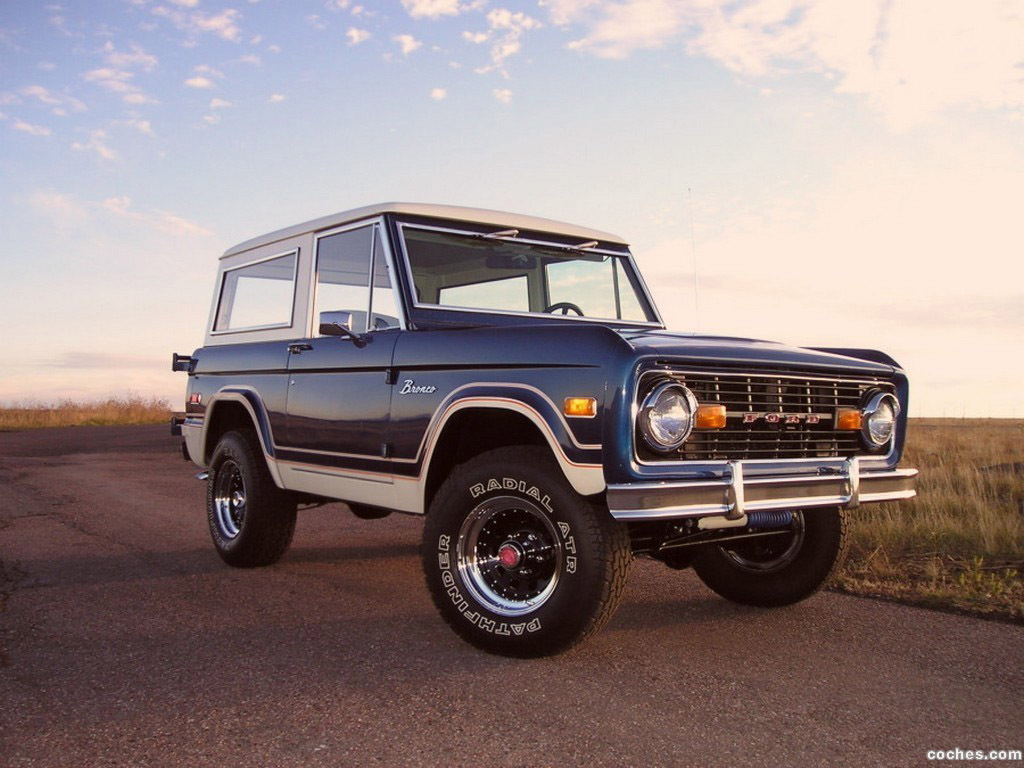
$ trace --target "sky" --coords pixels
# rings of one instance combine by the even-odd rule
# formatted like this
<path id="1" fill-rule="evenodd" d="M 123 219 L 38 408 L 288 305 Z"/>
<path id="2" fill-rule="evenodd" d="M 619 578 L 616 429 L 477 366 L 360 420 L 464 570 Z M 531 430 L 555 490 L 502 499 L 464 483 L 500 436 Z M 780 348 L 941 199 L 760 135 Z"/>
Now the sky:
<path id="1" fill-rule="evenodd" d="M 629 241 L 667 325 L 674 330 L 771 339 L 795 345 L 877 347 L 894 356 L 911 375 L 911 416 L 1024 416 L 1024 1 L 985 0 L 732 0 L 392 0 L 94 0 L 60 3 L 6 0 L 0 6 L 0 229 L 4 234 L 0 307 L 5 359 L 0 369 L 0 402 L 46 402 L 132 393 L 162 397 L 181 408 L 185 378 L 168 370 L 171 352 L 188 353 L 202 345 L 219 254 L 241 240 L 332 212 L 392 200 L 469 205 L 549 217 L 620 234 Z"/>

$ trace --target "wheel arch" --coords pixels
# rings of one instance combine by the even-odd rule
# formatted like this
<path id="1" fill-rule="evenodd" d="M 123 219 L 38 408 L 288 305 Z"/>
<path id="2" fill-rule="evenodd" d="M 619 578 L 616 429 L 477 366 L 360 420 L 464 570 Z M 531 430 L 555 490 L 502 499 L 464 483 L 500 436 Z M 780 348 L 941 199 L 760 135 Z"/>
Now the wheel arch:
<path id="1" fill-rule="evenodd" d="M 284 488 L 274 458 L 274 445 L 267 412 L 262 400 L 256 392 L 248 388 L 232 388 L 221 390 L 214 394 L 209 401 L 203 426 L 203 434 L 201 440 L 203 465 L 208 466 L 217 444 L 223 435 L 234 430 L 252 430 L 258 439 L 261 451 L 271 476 L 277 486 Z"/>
<path id="2" fill-rule="evenodd" d="M 485 403 L 475 402 L 456 402 L 449 407 L 437 428 L 426 453 L 423 489 L 423 511 L 427 511 L 439 487 L 454 468 L 480 454 L 493 449 L 519 445 L 533 445 L 547 449 L 569 483 L 578 494 L 589 497 L 605 489 L 602 465 L 572 461 L 549 423 L 530 405 L 511 399 Z"/>

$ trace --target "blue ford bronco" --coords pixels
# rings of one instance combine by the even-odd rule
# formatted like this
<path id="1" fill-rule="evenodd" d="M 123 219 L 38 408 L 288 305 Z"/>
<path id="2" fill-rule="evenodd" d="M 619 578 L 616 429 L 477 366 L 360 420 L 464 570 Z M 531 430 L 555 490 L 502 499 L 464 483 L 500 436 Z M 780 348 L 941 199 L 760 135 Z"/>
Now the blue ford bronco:
<path id="1" fill-rule="evenodd" d="M 796 348 L 763 341 L 668 332 L 625 242 L 616 235 L 545 219 L 477 209 L 396 203 L 369 206 L 272 232 L 227 250 L 220 263 L 204 345 L 190 355 L 173 355 L 173 369 L 188 373 L 185 411 L 171 422 L 186 457 L 205 470 L 209 529 L 218 554 L 233 567 L 264 566 L 279 560 L 291 542 L 299 507 L 340 500 L 360 518 L 382 518 L 395 511 L 425 516 L 422 559 L 427 585 L 443 618 L 463 639 L 490 652 L 537 657 L 564 651 L 602 627 L 621 600 L 632 557 L 644 554 L 678 570 L 692 567 L 707 586 L 727 599 L 755 606 L 788 605 L 814 594 L 833 573 L 845 550 L 847 514 L 861 504 L 914 497 L 916 469 L 898 468 L 907 425 L 908 378 L 892 358 L 873 350 Z"/>

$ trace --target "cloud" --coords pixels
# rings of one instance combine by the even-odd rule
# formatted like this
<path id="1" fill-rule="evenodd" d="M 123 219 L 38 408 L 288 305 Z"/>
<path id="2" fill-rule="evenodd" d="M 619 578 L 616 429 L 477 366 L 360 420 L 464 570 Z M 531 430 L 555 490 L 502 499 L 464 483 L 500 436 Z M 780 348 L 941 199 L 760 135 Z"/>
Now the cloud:
<path id="1" fill-rule="evenodd" d="M 512 99 L 512 91 L 508 89 L 494 89 L 492 92 L 495 99 L 502 103 L 507 104 L 511 103 Z"/>
<path id="2" fill-rule="evenodd" d="M 325 4 L 325 6 L 328 10 L 336 12 L 344 10 L 348 8 L 350 4 L 350 0 L 328 0 Z"/>
<path id="3" fill-rule="evenodd" d="M 661 48 L 680 33 L 687 16 L 687 6 L 673 0 L 626 0 L 620 3 L 605 2 L 573 2 L 564 0 L 552 6 L 552 20 L 560 25 L 580 20 L 588 30 L 587 36 L 569 43 L 569 49 L 584 50 L 602 58 L 621 59 L 638 50 Z M 590 9 L 597 12 L 596 19 Z"/>
<path id="4" fill-rule="evenodd" d="M 239 24 L 242 14 L 234 9 L 226 9 L 216 14 L 210 14 L 200 11 L 189 13 L 158 4 L 152 11 L 155 16 L 168 20 L 177 28 L 191 35 L 213 34 L 222 39 L 231 42 L 241 42 L 242 34 Z"/>
<path id="5" fill-rule="evenodd" d="M 87 370 L 98 369 L 102 370 L 149 369 L 160 365 L 160 357 L 88 351 L 67 351 L 48 359 L 42 360 L 39 364 L 46 367 L 80 370 Z"/>
<path id="6" fill-rule="evenodd" d="M 407 56 L 416 50 L 421 47 L 422 43 L 409 34 L 400 34 L 392 37 L 392 40 L 398 43 L 403 55 Z"/>
<path id="7" fill-rule="evenodd" d="M 35 97 L 44 104 L 49 105 L 55 105 L 61 102 L 55 97 L 43 86 L 33 85 L 21 89 L 21 93 L 26 95 Z"/>
<path id="8" fill-rule="evenodd" d="M 132 44 L 130 52 L 117 51 L 111 42 L 107 41 L 103 49 L 107 63 L 113 67 L 121 69 L 133 67 L 137 67 L 145 71 L 152 71 L 158 63 L 157 57 L 148 53 L 138 45 Z"/>
<path id="9" fill-rule="evenodd" d="M 206 77 L 197 75 L 187 79 L 184 81 L 184 85 L 191 88 L 200 89 L 212 89 L 216 84 L 210 79 Z"/>
<path id="10" fill-rule="evenodd" d="M 88 71 L 82 76 L 86 81 L 97 85 L 114 93 L 119 94 L 126 103 L 135 105 L 149 103 L 155 103 L 154 99 L 145 94 L 140 87 L 133 83 L 134 73 L 121 68 L 111 67 L 103 67 Z"/>
<path id="11" fill-rule="evenodd" d="M 191 19 L 193 25 L 203 32 L 213 33 L 222 39 L 233 42 L 238 42 L 241 38 L 241 32 L 237 24 L 241 16 L 239 11 L 232 9 L 226 9 L 217 15 L 208 15 L 201 13 L 192 14 Z"/>
<path id="12" fill-rule="evenodd" d="M 31 85 L 21 89 L 21 94 L 35 99 L 45 106 L 51 107 L 52 114 L 59 116 L 66 116 L 69 111 L 80 112 L 86 109 L 85 104 L 78 99 L 70 96 L 54 94 L 46 88 L 40 85 Z"/>
<path id="13" fill-rule="evenodd" d="M 458 0 L 402 0 L 402 5 L 412 18 L 424 18 L 435 19 L 445 16 L 454 16 L 459 14 L 463 9 Z"/>
<path id="14" fill-rule="evenodd" d="M 123 95 L 123 99 L 126 103 L 134 105 L 153 104 L 158 103 L 156 100 L 141 92 L 131 92 Z"/>
<path id="15" fill-rule="evenodd" d="M 106 141 L 107 136 L 105 131 L 101 130 L 91 131 L 89 141 L 85 142 L 73 142 L 70 147 L 77 151 L 89 151 L 93 152 L 105 161 L 111 161 L 116 160 L 118 156 L 116 152 L 107 146 Z"/>
<path id="16" fill-rule="evenodd" d="M 349 27 L 346 33 L 350 45 L 357 45 L 364 42 L 370 38 L 371 34 L 369 31 L 360 29 L 353 27 Z"/>
<path id="17" fill-rule="evenodd" d="M 117 123 L 120 125 L 133 128 L 143 134 L 155 138 L 156 135 L 152 127 L 151 123 L 147 120 L 137 118 L 134 118 Z"/>
<path id="18" fill-rule="evenodd" d="M 306 23 L 314 29 L 321 31 L 327 29 L 328 27 L 327 23 L 317 14 L 310 14 L 305 17 Z"/>
<path id="19" fill-rule="evenodd" d="M 28 199 L 29 205 L 38 213 L 52 220 L 55 225 L 61 228 L 78 225 L 86 221 L 89 215 L 86 207 L 70 196 L 51 190 L 39 190 L 31 194 Z"/>
<path id="20" fill-rule="evenodd" d="M 136 210 L 130 197 L 124 196 L 109 197 L 100 202 L 79 200 L 73 196 L 50 189 L 36 190 L 28 196 L 27 203 L 31 210 L 49 220 L 53 226 L 61 230 L 88 225 L 107 231 L 111 230 L 111 220 L 138 225 L 170 237 L 205 237 L 212 234 L 211 230 L 185 217 L 159 209 Z"/>
<path id="21" fill-rule="evenodd" d="M 134 210 L 131 198 L 124 196 L 106 198 L 99 206 L 103 211 L 123 220 L 137 222 L 152 226 L 164 233 L 177 236 L 192 235 L 211 235 L 211 231 L 196 223 L 180 216 L 163 211 L 157 210 L 141 212 Z"/>
<path id="22" fill-rule="evenodd" d="M 430 93 L 430 98 L 434 100 L 439 101 L 444 100 L 447 96 L 447 90 L 443 88 L 433 88 Z"/>
<path id="23" fill-rule="evenodd" d="M 463 39 L 474 44 L 478 44 L 491 40 L 492 44 L 490 51 L 492 64 L 474 70 L 480 75 L 497 69 L 504 71 L 504 64 L 507 59 L 521 50 L 521 38 L 524 32 L 538 28 L 542 26 L 538 20 L 521 12 L 514 12 L 501 8 L 490 10 L 487 15 L 488 31 L 475 33 L 466 31 L 462 33 Z"/>
<path id="24" fill-rule="evenodd" d="M 283 102 L 286 98 L 285 94 L 275 93 L 271 94 L 268 100 L 271 103 L 279 103 Z"/>
<path id="25" fill-rule="evenodd" d="M 133 73 L 127 71 L 111 68 L 98 68 L 89 71 L 83 74 L 83 78 L 88 82 L 95 83 L 114 92 L 125 92 L 137 88 L 129 82 L 133 77 Z"/>
<path id="26" fill-rule="evenodd" d="M 865 0 L 851 3 L 844 0 L 742 0 L 728 4 L 663 0 L 547 0 L 544 4 L 553 23 L 583 28 L 584 36 L 569 43 L 570 48 L 608 59 L 622 59 L 636 52 L 680 43 L 691 55 L 707 57 L 743 77 L 757 80 L 810 72 L 832 79 L 836 93 L 861 95 L 896 130 L 908 129 L 954 107 L 1019 112 L 1024 106 L 1024 13 L 1003 0 L 977 0 L 967 12 L 957 3 L 933 3 L 926 0 Z"/>
<path id="27" fill-rule="evenodd" d="M 214 97 L 216 98 L 211 99 L 209 106 L 210 109 L 218 109 L 232 107 L 233 103 L 227 100 Z"/>
<path id="28" fill-rule="evenodd" d="M 53 133 L 50 128 L 42 125 L 31 124 L 22 120 L 17 120 L 12 125 L 13 129 L 34 136 L 48 136 Z"/>

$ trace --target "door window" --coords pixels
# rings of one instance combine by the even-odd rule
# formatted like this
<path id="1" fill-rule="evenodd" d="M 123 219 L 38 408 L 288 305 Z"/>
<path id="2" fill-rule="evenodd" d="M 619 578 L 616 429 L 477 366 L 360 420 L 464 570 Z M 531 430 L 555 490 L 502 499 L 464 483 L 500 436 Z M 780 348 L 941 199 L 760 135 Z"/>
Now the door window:
<path id="1" fill-rule="evenodd" d="M 347 314 L 351 317 L 349 327 L 355 333 L 399 327 L 398 313 L 390 275 L 378 226 L 366 226 L 319 238 L 317 252 L 317 279 L 315 309 L 315 328 L 322 321 L 336 321 L 340 314 Z M 372 310 L 370 304 L 370 273 L 373 268 Z M 372 311 L 372 322 L 367 323 L 367 316 Z"/>

